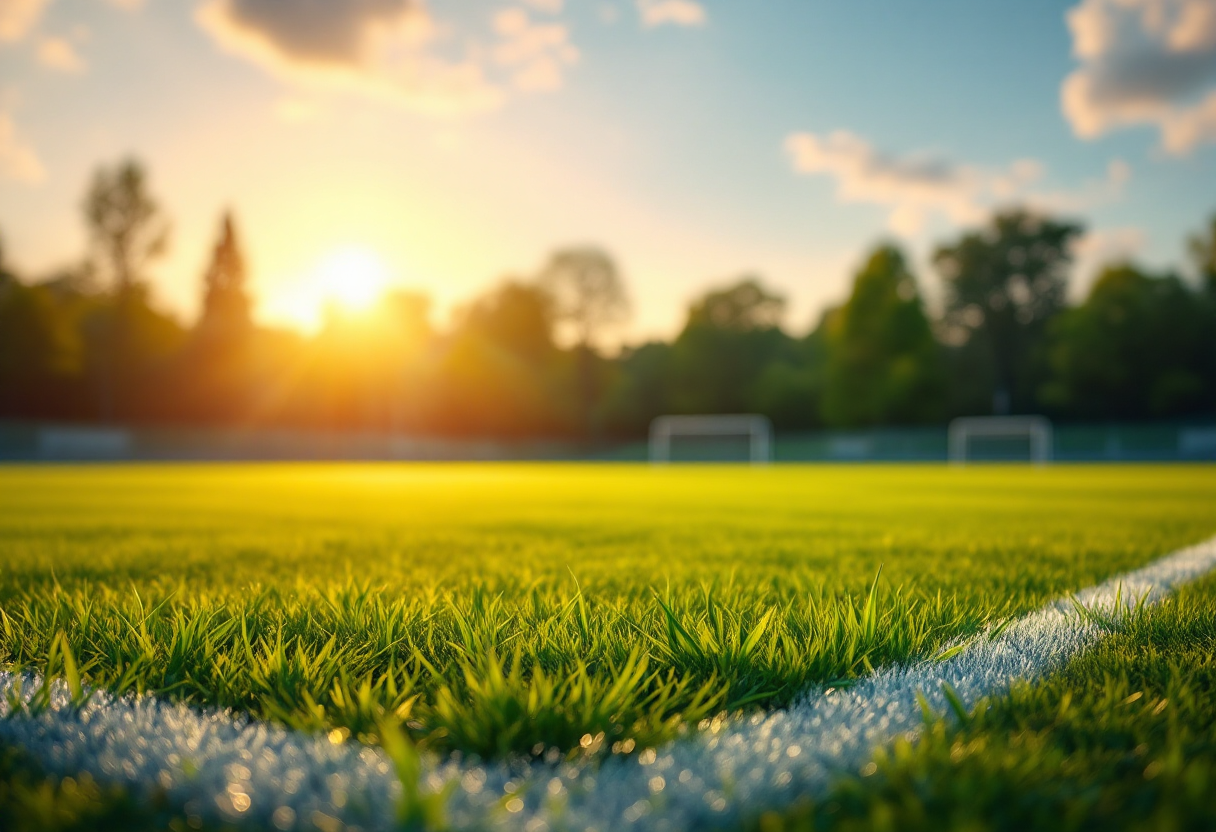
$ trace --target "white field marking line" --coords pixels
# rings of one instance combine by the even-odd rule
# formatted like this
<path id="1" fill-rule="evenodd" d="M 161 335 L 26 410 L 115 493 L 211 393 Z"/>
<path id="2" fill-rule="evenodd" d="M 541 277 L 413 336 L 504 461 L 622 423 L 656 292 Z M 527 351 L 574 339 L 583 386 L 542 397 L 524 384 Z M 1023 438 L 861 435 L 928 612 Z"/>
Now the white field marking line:
<path id="1" fill-rule="evenodd" d="M 939 713 L 949 707 L 942 685 L 948 683 L 968 710 L 982 697 L 1003 694 L 1017 681 L 1041 678 L 1096 644 L 1109 632 L 1093 615 L 1082 615 L 1066 597 L 1016 621 L 994 637 L 981 635 L 949 659 L 881 670 L 846 689 L 814 692 L 788 709 L 740 720 L 716 720 L 709 729 L 630 757 L 614 756 L 600 763 L 477 763 L 453 759 L 425 764 L 419 788 L 424 795 L 452 789 L 446 800 L 447 820 L 455 828 L 546 830 L 614 830 L 622 826 L 652 830 L 687 830 L 728 825 L 766 809 L 779 809 L 808 794 L 823 794 L 835 772 L 859 770 L 876 747 L 900 737 L 915 739 L 925 724 L 918 693 Z M 159 788 L 187 814 L 252 827 L 290 829 L 333 827 L 332 819 L 363 830 L 391 828 L 401 788 L 383 751 L 350 743 L 332 745 L 325 737 L 285 730 L 226 712 L 204 711 L 147 696 L 116 698 L 99 690 L 82 709 L 72 709 L 64 683 L 54 683 L 51 707 L 37 715 L 9 713 L 17 676 L 0 671 L 0 741 L 23 748 L 50 771 L 69 776 L 87 771 L 100 781 L 125 785 L 141 795 Z M 1179 586 L 1216 569 L 1216 537 L 1078 593 L 1074 600 L 1091 610 L 1120 615 L 1137 602 L 1155 603 Z M 22 696 L 28 699 L 36 681 L 26 676 Z"/>

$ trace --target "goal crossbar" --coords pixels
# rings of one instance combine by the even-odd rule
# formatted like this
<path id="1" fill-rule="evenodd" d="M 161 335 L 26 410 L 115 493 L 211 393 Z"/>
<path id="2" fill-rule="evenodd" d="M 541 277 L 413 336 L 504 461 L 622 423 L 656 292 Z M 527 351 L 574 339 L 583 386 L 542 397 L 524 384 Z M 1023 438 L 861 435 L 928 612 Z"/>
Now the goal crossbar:
<path id="1" fill-rule="evenodd" d="M 649 446 L 650 461 L 656 463 L 667 463 L 671 461 L 671 444 L 674 436 L 697 436 L 701 437 L 746 435 L 748 439 L 749 459 L 752 464 L 765 464 L 770 461 L 772 449 L 772 426 L 767 417 L 755 414 L 733 414 L 729 415 L 668 415 L 655 418 L 650 425 Z"/>
<path id="2" fill-rule="evenodd" d="M 1011 438 L 1023 436 L 1028 437 L 1030 462 L 1041 465 L 1051 462 L 1053 454 L 1053 431 L 1051 422 L 1043 416 L 995 416 L 991 417 L 966 417 L 954 419 L 948 428 L 948 459 L 955 464 L 966 464 L 971 439 L 976 437 L 993 438 Z"/>

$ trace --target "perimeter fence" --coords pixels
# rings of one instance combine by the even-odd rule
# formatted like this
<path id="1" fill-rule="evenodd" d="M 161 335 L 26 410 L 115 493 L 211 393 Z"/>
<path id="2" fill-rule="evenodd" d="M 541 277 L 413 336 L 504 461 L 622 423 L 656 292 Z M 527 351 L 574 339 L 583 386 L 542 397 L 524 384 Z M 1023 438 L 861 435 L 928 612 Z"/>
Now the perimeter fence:
<path id="1" fill-rule="evenodd" d="M 647 461 L 648 449 L 646 441 L 589 444 L 569 441 L 470 439 L 279 430 L 257 430 L 103 427 L 62 424 L 0 423 L 0 461 L 21 462 L 224 460 L 555 460 Z M 1055 423 L 1051 458 L 1056 462 L 1216 462 L 1216 419 L 1166 423 L 1090 425 Z M 772 462 L 942 462 L 948 459 L 947 428 L 937 427 L 776 433 L 772 447 Z M 749 453 L 745 442 L 701 443 L 673 450 L 672 462 L 717 462 L 746 461 Z M 1025 437 L 974 439 L 969 449 L 969 461 L 1025 461 L 1030 453 Z"/>

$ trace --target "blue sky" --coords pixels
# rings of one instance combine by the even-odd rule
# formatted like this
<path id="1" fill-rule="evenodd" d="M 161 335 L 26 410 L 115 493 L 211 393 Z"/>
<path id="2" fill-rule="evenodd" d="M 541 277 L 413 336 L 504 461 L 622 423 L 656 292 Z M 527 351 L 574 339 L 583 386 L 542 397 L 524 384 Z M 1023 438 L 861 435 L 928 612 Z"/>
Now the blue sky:
<path id="1" fill-rule="evenodd" d="M 253 265 L 253 288 L 262 320 L 308 328 L 325 296 L 316 267 L 334 252 L 357 247 L 383 262 L 382 281 L 432 293 L 441 313 L 507 274 L 528 275 L 557 245 L 594 242 L 615 254 L 628 280 L 636 311 L 621 339 L 668 335 L 680 325 L 689 298 L 746 271 L 757 273 L 790 298 L 789 328 L 801 332 L 847 292 L 850 272 L 870 244 L 895 237 L 915 255 L 930 299 L 937 286 L 926 260 L 933 246 L 981 222 L 994 207 L 1020 202 L 1083 219 L 1092 233 L 1080 253 L 1078 292 L 1101 259 L 1131 255 L 1153 266 L 1183 265 L 1183 242 L 1216 208 L 1216 0 L 1085 0 L 1081 3 L 585 0 L 506 2 L 379 0 L 6 0 L 0 15 L 0 228 L 9 260 L 34 277 L 83 258 L 86 244 L 78 207 L 91 170 L 132 153 L 144 160 L 175 229 L 172 251 L 154 270 L 157 298 L 185 317 L 194 312 L 204 262 L 223 208 L 234 209 Z"/>

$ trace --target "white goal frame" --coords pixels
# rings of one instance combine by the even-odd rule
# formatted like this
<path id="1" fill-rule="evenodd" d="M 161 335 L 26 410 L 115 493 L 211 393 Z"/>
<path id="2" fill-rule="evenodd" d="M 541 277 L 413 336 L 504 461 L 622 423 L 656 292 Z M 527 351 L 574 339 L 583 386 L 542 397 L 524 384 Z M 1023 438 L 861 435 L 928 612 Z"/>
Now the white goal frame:
<path id="1" fill-rule="evenodd" d="M 666 464 L 671 462 L 671 441 L 674 436 L 724 436 L 747 435 L 749 443 L 749 460 L 752 465 L 769 463 L 772 457 L 773 433 L 771 422 L 766 416 L 755 414 L 734 414 L 730 415 L 666 415 L 657 417 L 651 422 L 649 434 L 649 454 L 651 463 Z"/>
<path id="2" fill-rule="evenodd" d="M 970 441 L 973 437 L 1011 437 L 1028 436 L 1030 448 L 1030 462 L 1037 465 L 1047 465 L 1053 460 L 1054 440 L 1052 422 L 1043 416 L 993 416 L 989 417 L 966 417 L 954 419 L 948 428 L 948 454 L 951 464 L 962 465 L 967 464 Z"/>

